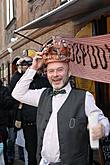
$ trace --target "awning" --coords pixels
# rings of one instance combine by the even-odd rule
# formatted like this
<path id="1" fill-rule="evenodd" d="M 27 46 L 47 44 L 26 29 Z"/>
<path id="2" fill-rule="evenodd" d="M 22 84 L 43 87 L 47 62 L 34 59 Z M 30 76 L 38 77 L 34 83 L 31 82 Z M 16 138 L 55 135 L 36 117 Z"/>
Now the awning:
<path id="1" fill-rule="evenodd" d="M 28 30 L 38 28 L 40 28 L 57 24 L 71 19 L 78 22 L 78 18 L 80 20 L 84 18 L 88 18 L 89 20 L 89 14 L 91 18 L 95 18 L 97 16 L 103 15 L 103 13 L 110 12 L 110 0 L 70 0 L 64 4 L 45 14 L 36 19 L 25 25 L 21 27 L 14 31 L 17 32 L 24 30 Z"/>

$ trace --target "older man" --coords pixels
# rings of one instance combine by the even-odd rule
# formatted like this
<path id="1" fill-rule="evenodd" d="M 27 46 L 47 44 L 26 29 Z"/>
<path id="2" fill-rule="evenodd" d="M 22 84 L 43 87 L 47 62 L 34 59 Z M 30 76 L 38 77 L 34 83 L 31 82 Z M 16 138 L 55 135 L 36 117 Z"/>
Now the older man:
<path id="1" fill-rule="evenodd" d="M 34 58 L 32 65 L 26 72 L 17 84 L 15 88 L 12 93 L 12 96 L 16 99 L 22 102 L 38 107 L 37 123 L 38 131 L 38 141 L 37 158 L 38 162 L 41 165 L 87 165 L 88 149 L 88 128 L 87 130 L 88 122 L 87 118 L 94 111 L 98 113 L 98 117 L 99 121 L 97 125 L 93 128 L 92 133 L 92 139 L 94 140 L 102 138 L 103 136 L 107 136 L 109 132 L 109 124 L 108 119 L 104 116 L 102 112 L 95 104 L 94 98 L 93 98 L 92 94 L 87 91 L 82 90 L 71 87 L 69 80 L 70 74 L 69 65 L 71 50 L 70 45 L 63 41 L 59 42 L 54 41 L 50 44 L 45 46 L 45 47 L 41 53 L 41 58 L 37 59 Z M 38 90 L 30 90 L 29 86 L 32 81 L 34 76 L 39 69 L 42 65 L 44 62 L 47 66 L 47 76 L 49 81 L 53 88 L 54 89 L 47 89 L 43 88 Z"/>

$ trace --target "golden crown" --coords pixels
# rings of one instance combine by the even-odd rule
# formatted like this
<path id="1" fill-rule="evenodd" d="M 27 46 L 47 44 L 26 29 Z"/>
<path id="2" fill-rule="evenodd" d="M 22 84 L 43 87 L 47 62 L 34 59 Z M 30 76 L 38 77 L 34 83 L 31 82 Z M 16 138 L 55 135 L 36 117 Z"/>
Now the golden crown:
<path id="1" fill-rule="evenodd" d="M 51 62 L 58 62 L 56 61 L 60 62 L 63 61 L 61 62 L 65 61 L 63 62 L 69 62 L 70 60 L 71 52 L 72 48 L 71 50 L 71 44 L 70 44 L 65 40 L 60 38 L 54 37 L 50 40 L 50 41 L 43 45 L 42 51 L 39 53 L 42 57 L 44 61 L 45 64 L 47 64 Z"/>

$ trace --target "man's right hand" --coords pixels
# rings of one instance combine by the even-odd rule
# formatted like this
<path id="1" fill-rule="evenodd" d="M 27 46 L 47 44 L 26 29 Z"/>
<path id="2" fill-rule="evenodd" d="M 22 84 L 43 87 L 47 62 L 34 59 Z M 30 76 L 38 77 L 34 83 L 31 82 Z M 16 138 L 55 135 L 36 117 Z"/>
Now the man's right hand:
<path id="1" fill-rule="evenodd" d="M 41 57 L 42 58 L 38 58 L 36 55 L 33 59 L 32 65 L 30 67 L 31 69 L 38 70 L 41 68 L 44 62 L 43 63 L 43 58 Z"/>

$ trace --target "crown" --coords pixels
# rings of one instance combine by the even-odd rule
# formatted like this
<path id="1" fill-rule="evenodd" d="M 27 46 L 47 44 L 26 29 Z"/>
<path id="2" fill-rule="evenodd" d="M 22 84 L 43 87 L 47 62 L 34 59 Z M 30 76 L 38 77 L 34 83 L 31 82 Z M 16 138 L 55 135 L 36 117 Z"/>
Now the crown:
<path id="1" fill-rule="evenodd" d="M 43 45 L 42 51 L 41 51 L 42 53 L 41 54 L 45 64 L 51 63 L 54 62 L 68 62 L 70 61 L 71 51 L 72 49 L 71 44 L 70 44 L 65 40 L 59 37 L 55 37 L 55 35 L 50 41 Z"/>

